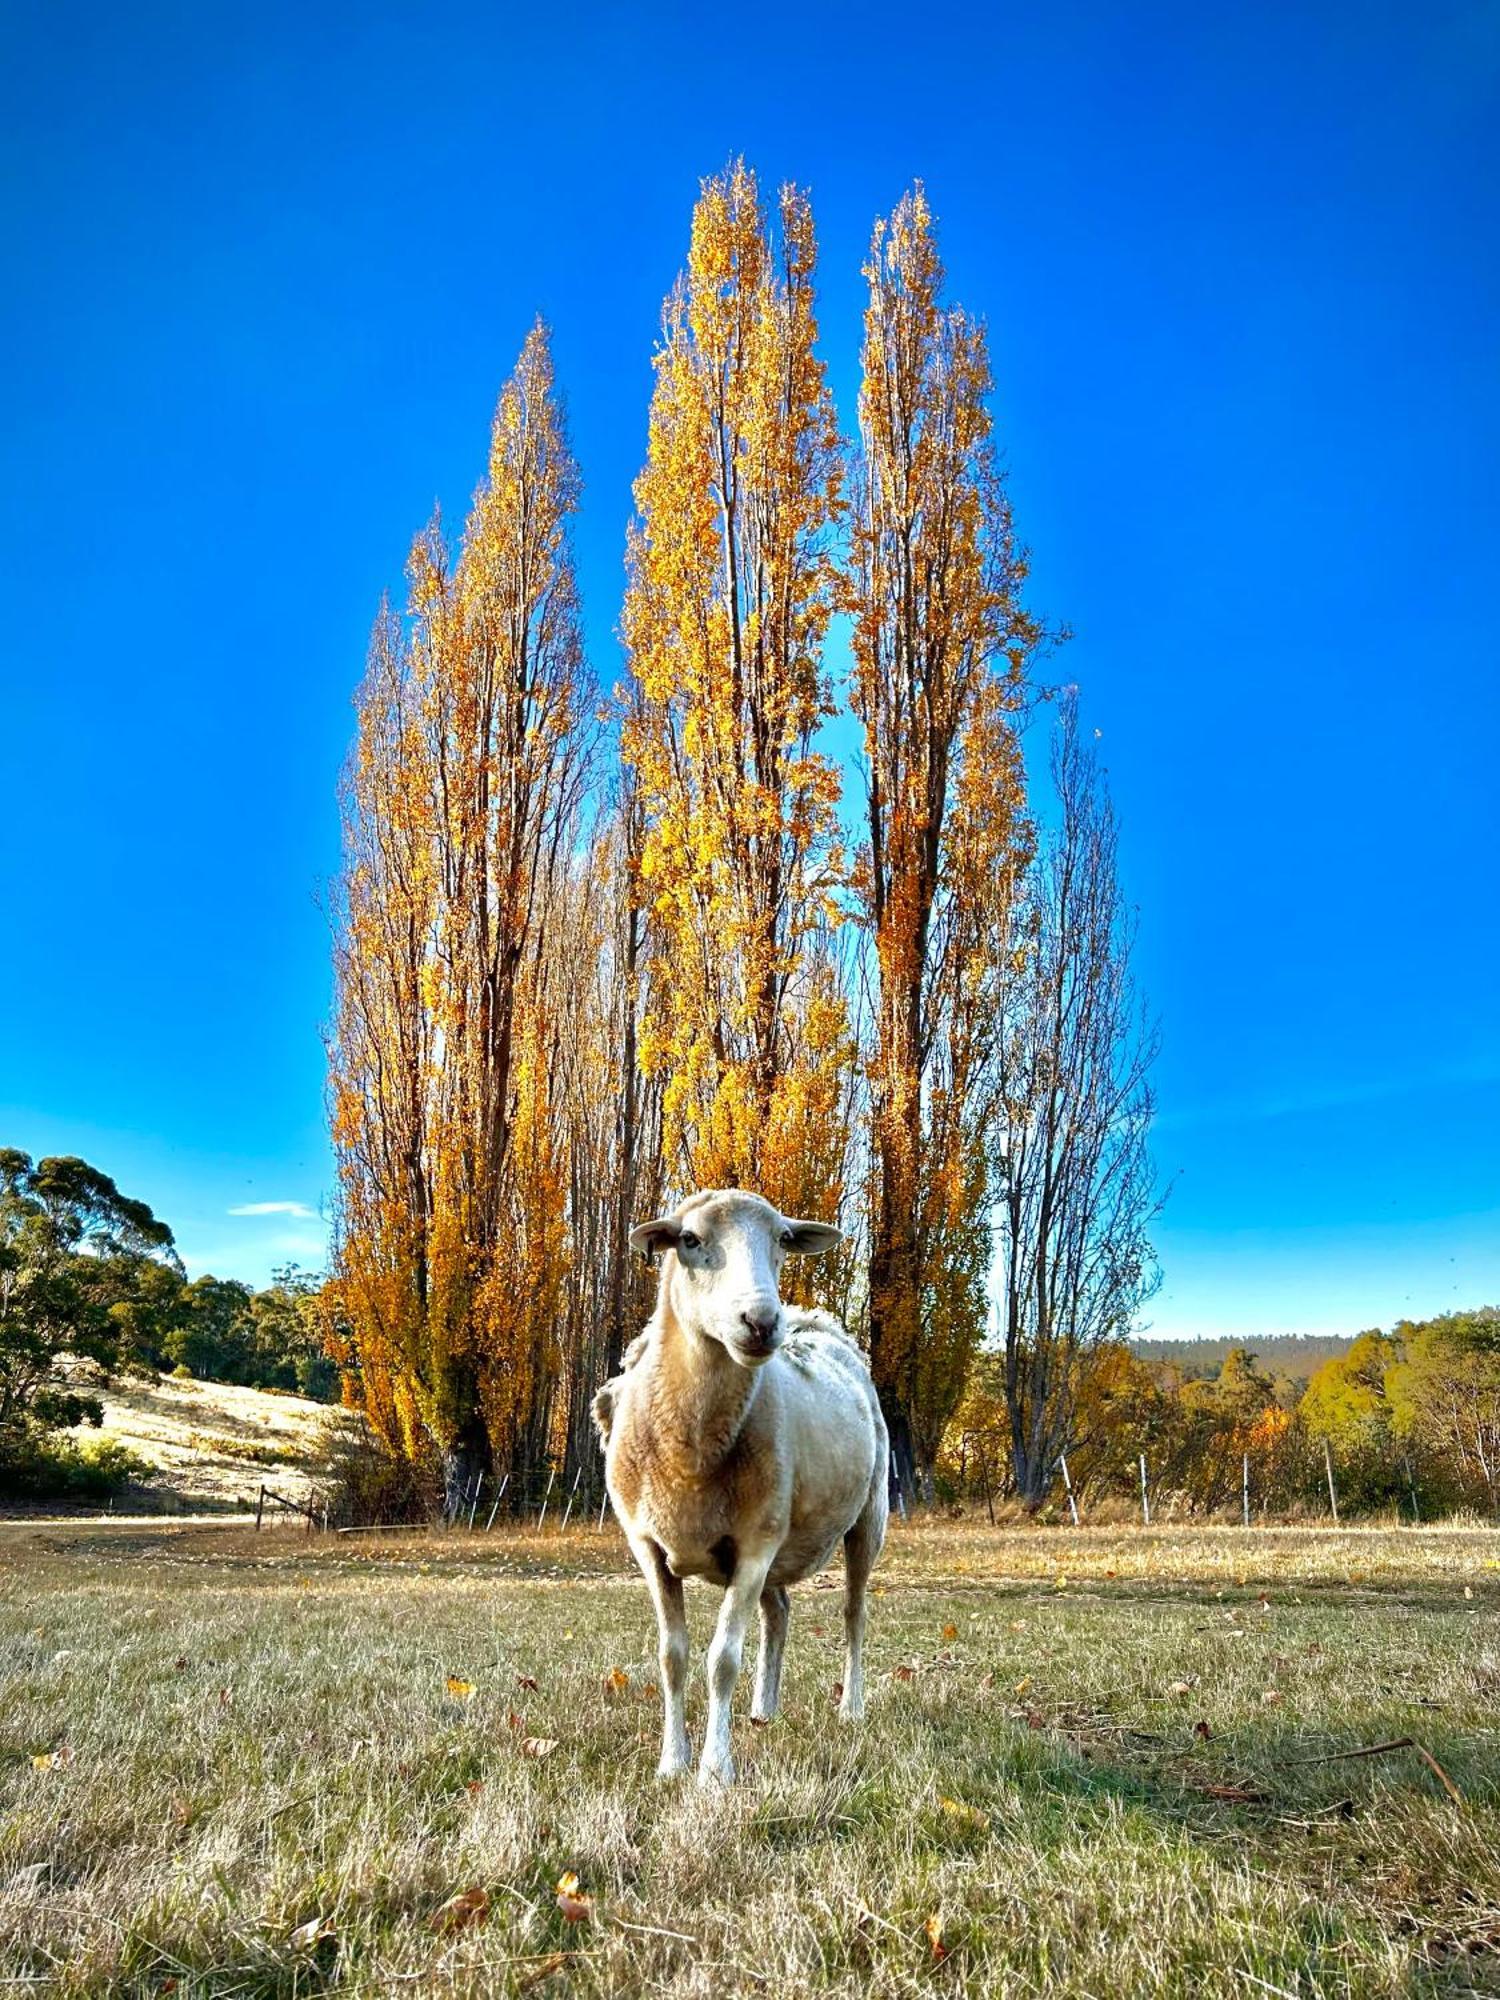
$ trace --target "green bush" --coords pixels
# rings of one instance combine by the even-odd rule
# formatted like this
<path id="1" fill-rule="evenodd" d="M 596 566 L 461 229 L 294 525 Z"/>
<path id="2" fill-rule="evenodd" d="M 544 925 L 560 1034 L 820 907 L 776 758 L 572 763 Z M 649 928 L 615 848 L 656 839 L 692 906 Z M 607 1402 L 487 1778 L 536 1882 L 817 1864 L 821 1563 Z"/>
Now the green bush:
<path id="1" fill-rule="evenodd" d="M 7 1439 L 0 1448 L 0 1496 L 10 1499 L 94 1504 L 116 1497 L 130 1482 L 150 1480 L 156 1469 L 146 1460 L 114 1439 L 104 1438 L 84 1443 L 31 1429 Z"/>

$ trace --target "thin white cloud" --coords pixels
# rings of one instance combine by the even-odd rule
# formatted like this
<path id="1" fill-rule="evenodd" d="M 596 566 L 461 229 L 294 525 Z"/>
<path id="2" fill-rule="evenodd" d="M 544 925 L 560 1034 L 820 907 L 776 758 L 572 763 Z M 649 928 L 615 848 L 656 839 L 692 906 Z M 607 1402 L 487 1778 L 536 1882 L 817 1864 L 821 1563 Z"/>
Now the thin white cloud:
<path id="1" fill-rule="evenodd" d="M 232 1207 L 227 1211 L 230 1216 L 241 1217 L 287 1216 L 302 1219 L 316 1219 L 316 1211 L 305 1204 L 297 1201 L 270 1201 L 244 1204 Z"/>

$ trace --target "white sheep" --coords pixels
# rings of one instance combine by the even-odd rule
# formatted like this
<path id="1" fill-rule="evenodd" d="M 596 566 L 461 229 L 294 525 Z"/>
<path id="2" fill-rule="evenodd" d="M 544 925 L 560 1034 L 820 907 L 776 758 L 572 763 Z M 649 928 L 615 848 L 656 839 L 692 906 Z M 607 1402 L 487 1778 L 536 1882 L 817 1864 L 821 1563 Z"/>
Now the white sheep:
<path id="1" fill-rule="evenodd" d="M 887 1521 L 888 1440 L 873 1382 L 858 1350 L 832 1315 L 782 1305 L 777 1276 L 786 1255 L 824 1253 L 842 1239 L 829 1224 L 787 1219 L 758 1195 L 732 1190 L 695 1193 L 673 1215 L 636 1226 L 631 1246 L 663 1254 L 655 1314 L 626 1356 L 625 1371 L 598 1391 L 593 1412 L 605 1445 L 608 1492 L 652 1596 L 658 1618 L 665 1721 L 660 1776 L 676 1776 L 692 1763 L 683 1710 L 688 1648 L 682 1579 L 706 1577 L 726 1591 L 708 1658 L 709 1717 L 699 1774 L 703 1782 L 731 1782 L 730 1713 L 750 1613 L 760 1606 L 760 1642 L 752 1716 L 766 1722 L 776 1711 L 791 1585 L 826 1567 L 841 1541 L 844 1549 L 846 1654 L 840 1716 L 853 1721 L 864 1712 L 862 1657 L 867 1579 L 883 1544 Z"/>

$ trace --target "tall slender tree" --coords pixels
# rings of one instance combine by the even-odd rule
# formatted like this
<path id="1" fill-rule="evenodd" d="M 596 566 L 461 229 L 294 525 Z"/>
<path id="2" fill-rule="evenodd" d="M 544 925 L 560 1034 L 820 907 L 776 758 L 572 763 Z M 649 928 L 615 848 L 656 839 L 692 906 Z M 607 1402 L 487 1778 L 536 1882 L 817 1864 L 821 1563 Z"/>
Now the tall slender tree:
<path id="1" fill-rule="evenodd" d="M 408 624 L 382 614 L 360 703 L 359 742 L 346 789 L 347 850 L 331 1070 L 341 1192 L 339 1254 L 343 1315 L 357 1349 L 363 1394 L 378 1426 L 410 1452 L 425 1439 L 441 1456 L 450 1507 L 495 1460 L 535 1454 L 544 1423 L 567 1242 L 562 1170 L 550 1097 L 557 1045 L 540 942 L 567 856 L 588 774 L 588 690 L 569 526 L 580 488 L 559 412 L 546 333 L 535 327 L 495 410 L 487 477 L 475 499 L 455 562 L 436 522 L 412 548 Z"/>
<path id="2" fill-rule="evenodd" d="M 796 1212 L 827 1213 L 843 1176 L 845 1085 L 853 1047 L 828 939 L 839 918 L 838 770 L 814 741 L 833 705 L 822 652 L 835 589 L 831 534 L 839 511 L 841 467 L 834 411 L 815 346 L 813 221 L 805 194 L 784 187 L 772 234 L 751 172 L 741 162 L 704 184 L 694 215 L 687 269 L 665 303 L 646 462 L 637 482 L 623 629 L 634 683 L 622 738 L 643 818 L 639 873 L 657 943 L 639 1057 L 646 1075 L 662 1078 L 667 1177 L 675 1186 L 751 1184 Z"/>
<path id="3" fill-rule="evenodd" d="M 901 1476 L 924 1482 L 984 1331 L 990 1189 L 987 1142 L 994 1101 L 992 1066 L 1001 961 L 993 942 L 1007 935 L 1012 891 L 1028 845 L 1022 766 L 1012 722 L 1024 672 L 1042 634 L 1020 598 L 1026 573 L 993 443 L 986 336 L 981 325 L 944 300 L 944 274 L 925 197 L 919 185 L 875 231 L 869 256 L 848 604 L 855 618 L 852 705 L 865 730 L 867 844 L 855 878 L 874 959 L 875 1006 L 871 1058 L 872 1176 L 869 1253 L 869 1346 Z"/>
<path id="4" fill-rule="evenodd" d="M 1033 1507 L 1045 1499 L 1072 1428 L 1079 1362 L 1105 1342 L 1125 1338 L 1157 1279 L 1148 1230 L 1159 1206 L 1146 1140 L 1153 1106 L 1149 1077 L 1156 1036 L 1138 1001 L 1130 968 L 1134 921 L 1118 887 L 1116 823 L 1094 752 L 1080 742 L 1075 691 L 1064 692 L 1052 745 L 1052 780 L 1060 814 L 1030 871 L 1000 1065 L 1001 1115 L 994 1132 L 1000 1286 L 999 1316 L 1016 1491 Z"/>

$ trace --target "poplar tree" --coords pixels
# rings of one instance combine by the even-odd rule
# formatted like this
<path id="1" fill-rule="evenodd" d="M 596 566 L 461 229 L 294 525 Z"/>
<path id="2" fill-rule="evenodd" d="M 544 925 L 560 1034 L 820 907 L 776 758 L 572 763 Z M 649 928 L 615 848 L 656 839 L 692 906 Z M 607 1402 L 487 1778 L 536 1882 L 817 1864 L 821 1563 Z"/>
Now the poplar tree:
<path id="1" fill-rule="evenodd" d="M 587 778 L 588 689 L 570 533 L 580 486 L 558 409 L 546 332 L 534 328 L 496 406 L 488 464 L 455 559 L 435 522 L 412 547 L 408 619 L 382 613 L 360 702 L 358 744 L 345 789 L 346 855 L 331 1058 L 334 1139 L 340 1171 L 339 1301 L 364 1401 L 378 1429 L 408 1455 L 440 1455 L 449 1509 L 496 1460 L 529 1462 L 544 1450 L 568 1256 L 566 1160 L 553 1101 L 558 1019 L 541 942 L 565 870 Z"/>
<path id="2" fill-rule="evenodd" d="M 815 343 L 813 218 L 804 192 L 783 187 L 772 232 L 752 173 L 739 162 L 704 185 L 693 216 L 688 266 L 665 303 L 645 465 L 636 483 L 623 628 L 633 682 L 622 741 L 644 821 L 638 871 L 656 942 L 639 1055 L 646 1076 L 663 1078 L 663 1144 L 671 1184 L 754 1186 L 792 1213 L 829 1214 L 843 1176 L 852 1042 L 831 939 L 839 918 L 838 770 L 814 741 L 834 702 L 822 658 L 836 581 L 830 537 L 840 510 L 840 453 L 834 411 Z"/>
<path id="3" fill-rule="evenodd" d="M 875 229 L 869 255 L 847 603 L 854 616 L 852 706 L 864 730 L 867 841 L 855 879 L 874 962 L 875 1004 L 870 1068 L 872 1167 L 868 1265 L 870 1357 L 901 1477 L 924 1484 L 984 1333 L 989 1250 L 988 1136 L 996 1099 L 993 1068 L 1014 886 L 1029 849 L 1024 780 L 1014 723 L 1023 675 L 1042 635 L 1020 599 L 1026 572 L 993 442 L 985 329 L 944 299 L 944 274 L 925 197 L 919 185 Z"/>

